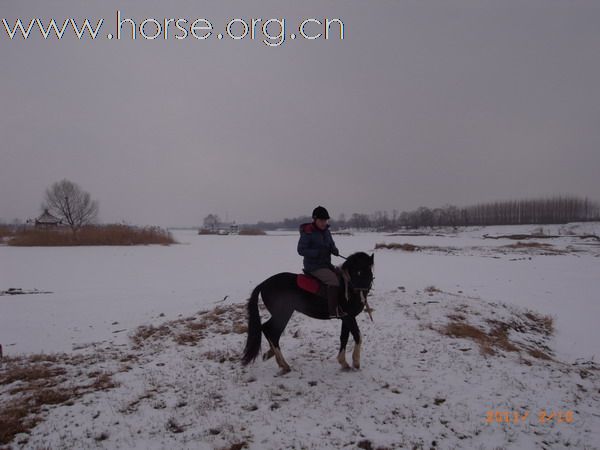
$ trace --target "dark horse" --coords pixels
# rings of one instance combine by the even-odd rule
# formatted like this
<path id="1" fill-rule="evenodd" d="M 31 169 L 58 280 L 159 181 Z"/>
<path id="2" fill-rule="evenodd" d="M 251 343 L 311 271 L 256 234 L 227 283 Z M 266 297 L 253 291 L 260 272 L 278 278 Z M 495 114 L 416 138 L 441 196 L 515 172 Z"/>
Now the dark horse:
<path id="1" fill-rule="evenodd" d="M 255 360 L 260 351 L 262 333 L 267 339 L 271 348 L 262 357 L 266 360 L 274 355 L 282 373 L 288 373 L 291 369 L 283 357 L 279 344 L 280 337 L 294 312 L 298 311 L 310 317 L 323 320 L 330 320 L 326 299 L 301 289 L 297 284 L 297 274 L 289 273 L 279 273 L 265 280 L 254 289 L 248 302 L 248 331 L 247 340 L 241 362 L 246 365 Z M 367 295 L 372 287 L 374 256 L 359 252 L 348 257 L 339 270 L 341 278 L 339 304 L 347 314 L 342 320 L 340 340 L 340 350 L 337 358 L 343 369 L 350 369 L 345 357 L 346 346 L 351 332 L 355 343 L 352 359 L 354 368 L 360 368 L 361 334 L 355 318 L 365 308 Z M 259 293 L 271 316 L 269 320 L 261 324 L 258 306 Z"/>

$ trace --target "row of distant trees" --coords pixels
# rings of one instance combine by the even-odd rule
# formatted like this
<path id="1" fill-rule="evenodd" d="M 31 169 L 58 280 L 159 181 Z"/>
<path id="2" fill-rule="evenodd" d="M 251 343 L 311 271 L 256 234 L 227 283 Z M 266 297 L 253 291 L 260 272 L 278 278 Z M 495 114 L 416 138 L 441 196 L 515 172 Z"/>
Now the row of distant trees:
<path id="1" fill-rule="evenodd" d="M 337 219 L 331 221 L 332 229 L 341 229 L 349 228 L 360 229 L 372 229 L 386 231 L 402 228 L 475 226 L 490 225 L 537 224 L 563 223 L 585 221 L 600 221 L 600 204 L 593 202 L 588 199 L 571 196 L 557 196 L 552 198 L 542 199 L 503 201 L 478 204 L 466 207 L 458 207 L 451 205 L 432 209 L 425 207 L 420 207 L 415 210 L 400 212 L 393 210 L 390 214 L 386 211 L 379 211 L 372 214 L 353 213 L 349 218 L 342 214 Z M 270 230 L 281 228 L 296 228 L 299 224 L 313 220 L 308 215 L 294 218 L 287 218 L 280 222 L 260 222 L 256 225 L 261 229 Z"/>

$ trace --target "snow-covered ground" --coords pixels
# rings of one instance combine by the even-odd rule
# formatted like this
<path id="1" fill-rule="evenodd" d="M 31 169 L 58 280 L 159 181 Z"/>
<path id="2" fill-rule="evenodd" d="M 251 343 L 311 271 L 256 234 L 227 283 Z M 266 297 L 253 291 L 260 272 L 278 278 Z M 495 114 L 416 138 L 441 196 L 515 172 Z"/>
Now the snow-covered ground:
<path id="1" fill-rule="evenodd" d="M 120 343 L 127 342 L 127 334 L 142 323 L 156 324 L 214 306 L 226 297 L 225 305 L 245 301 L 254 286 L 272 274 L 281 271 L 300 271 L 302 258 L 296 254 L 297 233 L 282 233 L 266 236 L 199 236 L 193 231 L 177 231 L 174 236 L 181 244 L 169 246 L 26 248 L 0 246 L 0 291 L 16 288 L 52 292 L 48 294 L 0 296 L 0 341 L 6 353 L 70 351 L 76 345 L 101 341 Z M 558 249 L 574 248 L 566 254 L 552 254 L 534 249 L 508 249 L 504 247 L 518 241 L 506 239 L 481 239 L 484 234 L 499 235 L 529 232 L 540 227 L 489 227 L 440 236 L 390 236 L 379 233 L 360 233 L 350 236 L 339 235 L 334 237 L 343 255 L 358 251 L 373 252 L 377 243 L 407 243 L 440 248 L 413 252 L 382 249 L 375 251 L 376 270 L 375 293 L 383 293 L 402 285 L 410 293 L 432 285 L 443 290 L 532 308 L 557 317 L 557 350 L 563 359 L 590 358 L 598 352 L 600 307 L 600 243 L 587 240 L 564 238 L 546 241 Z M 600 224 L 582 224 L 578 226 L 544 226 L 546 235 L 558 232 L 600 233 Z"/>
<path id="2" fill-rule="evenodd" d="M 600 242 L 570 237 L 522 241 L 549 244 L 541 247 L 507 248 L 518 240 L 481 238 L 487 236 L 535 232 L 540 227 L 491 227 L 435 233 L 431 236 L 394 236 L 372 233 L 333 236 L 343 254 L 359 251 L 375 252 L 375 287 L 371 299 L 375 323 L 362 316 L 359 321 L 364 337 L 361 371 L 340 372 L 337 361 L 338 321 L 322 322 L 295 315 L 282 338 L 282 349 L 294 371 L 278 378 L 273 360 L 242 368 L 237 361 L 243 342 L 244 302 L 253 286 L 275 272 L 300 270 L 296 233 L 273 233 L 267 236 L 198 236 L 192 231 L 175 231 L 179 245 L 130 247 L 24 248 L 0 246 L 0 292 L 11 288 L 52 292 L 42 294 L 0 295 L 0 340 L 5 354 L 70 352 L 51 361 L 69 376 L 58 385 L 75 385 L 104 372 L 118 386 L 82 394 L 73 403 L 48 408 L 27 442 L 19 436 L 25 448 L 233 448 L 236 443 L 251 448 L 414 448 L 563 448 L 595 448 L 600 440 L 600 384 L 597 364 L 600 310 Z M 498 350 L 488 355 L 474 340 L 451 337 L 442 331 L 457 317 L 484 330 L 493 323 L 522 324 L 508 334 L 518 351 Z M 543 227 L 544 234 L 600 234 L 600 224 Z M 517 424 L 485 423 L 489 411 L 529 412 L 528 419 Z M 527 309 L 555 318 L 552 337 L 527 324 Z M 540 423 L 538 412 L 573 412 L 573 423 Z M 377 243 L 408 243 L 423 247 L 419 252 L 374 248 Z M 141 324 L 159 331 L 134 345 L 130 339 Z M 2 401 L 16 400 L 9 392 L 15 385 L 0 385 Z M 534 346 L 552 359 L 531 356 Z M 84 358 L 77 365 L 64 362 L 75 357 Z M 192 331 L 192 342 L 184 339 Z"/>

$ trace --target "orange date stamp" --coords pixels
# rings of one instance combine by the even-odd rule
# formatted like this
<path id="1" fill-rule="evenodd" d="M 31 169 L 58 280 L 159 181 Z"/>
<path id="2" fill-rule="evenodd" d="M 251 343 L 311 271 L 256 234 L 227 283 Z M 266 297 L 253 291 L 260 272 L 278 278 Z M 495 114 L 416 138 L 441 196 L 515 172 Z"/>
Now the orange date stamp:
<path id="1" fill-rule="evenodd" d="M 530 412 L 526 411 L 522 412 L 516 411 L 488 410 L 486 413 L 486 417 L 485 421 L 487 424 L 498 423 L 504 423 L 516 425 L 526 423 L 530 418 Z M 567 423 L 570 424 L 574 422 L 574 414 L 572 410 L 564 411 L 552 411 L 542 410 L 537 413 L 537 423 L 542 424 Z"/>

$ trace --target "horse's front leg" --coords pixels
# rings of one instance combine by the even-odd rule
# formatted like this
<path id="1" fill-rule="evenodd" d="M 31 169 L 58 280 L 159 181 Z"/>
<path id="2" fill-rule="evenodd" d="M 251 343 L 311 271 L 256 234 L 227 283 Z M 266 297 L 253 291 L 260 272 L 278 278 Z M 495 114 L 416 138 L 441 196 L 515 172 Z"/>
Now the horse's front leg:
<path id="1" fill-rule="evenodd" d="M 342 320 L 341 332 L 340 337 L 340 349 L 337 358 L 338 361 L 342 367 L 342 369 L 346 370 L 351 369 L 347 362 L 345 354 L 346 352 L 346 347 L 349 339 L 350 331 L 349 327 L 346 325 L 344 320 Z"/>
<path id="2" fill-rule="evenodd" d="M 348 320 L 348 324 L 349 330 L 352 334 L 355 343 L 352 355 L 353 366 L 356 370 L 360 368 L 360 362 L 361 352 L 362 338 L 356 319 L 353 317 Z"/>

